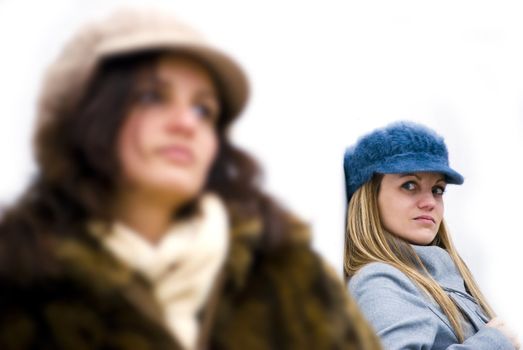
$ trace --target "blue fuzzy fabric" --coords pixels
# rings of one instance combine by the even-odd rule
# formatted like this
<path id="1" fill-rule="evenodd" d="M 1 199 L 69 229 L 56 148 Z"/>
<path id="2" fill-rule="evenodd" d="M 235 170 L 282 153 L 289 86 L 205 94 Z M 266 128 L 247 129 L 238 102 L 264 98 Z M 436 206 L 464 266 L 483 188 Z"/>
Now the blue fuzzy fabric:
<path id="1" fill-rule="evenodd" d="M 356 143 L 345 151 L 344 160 L 345 183 L 348 202 L 356 190 L 366 182 L 370 180 L 374 174 L 379 173 L 383 174 L 419 172 L 435 172 L 444 174 L 447 182 L 453 184 L 462 184 L 464 180 L 461 175 L 449 167 L 448 152 L 443 138 L 432 130 L 420 124 L 407 121 L 399 121 L 374 131 L 360 138 Z"/>

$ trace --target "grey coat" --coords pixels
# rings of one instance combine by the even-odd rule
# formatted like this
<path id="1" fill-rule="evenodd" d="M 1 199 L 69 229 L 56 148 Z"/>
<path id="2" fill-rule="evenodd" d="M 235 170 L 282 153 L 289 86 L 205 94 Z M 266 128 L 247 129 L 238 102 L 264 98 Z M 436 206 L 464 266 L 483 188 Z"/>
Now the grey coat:
<path id="1" fill-rule="evenodd" d="M 375 329 L 380 338 L 385 349 L 390 350 L 402 349 L 490 350 L 513 350 L 514 348 L 508 339 L 499 330 L 485 326 L 488 319 L 472 296 L 467 293 L 462 278 L 450 257 L 444 249 L 434 246 L 413 246 L 413 247 L 431 275 L 444 289 L 457 305 L 464 315 L 463 329 L 466 340 L 460 344 L 446 316 L 436 303 L 423 294 L 407 276 L 397 269 L 387 264 L 377 262 L 366 265 L 349 280 L 349 289 L 367 319 Z"/>

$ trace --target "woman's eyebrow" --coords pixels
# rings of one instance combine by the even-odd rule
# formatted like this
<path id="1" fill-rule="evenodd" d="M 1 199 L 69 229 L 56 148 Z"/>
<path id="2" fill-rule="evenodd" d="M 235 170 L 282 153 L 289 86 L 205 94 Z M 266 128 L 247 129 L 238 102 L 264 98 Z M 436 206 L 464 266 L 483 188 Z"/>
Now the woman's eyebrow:
<path id="1" fill-rule="evenodd" d="M 168 80 L 158 76 L 158 75 L 146 72 L 148 73 L 142 74 L 144 75 L 139 76 L 135 84 L 135 88 L 139 90 L 142 89 L 148 89 L 153 88 L 164 89 L 169 88 L 171 84 Z"/>
<path id="2" fill-rule="evenodd" d="M 168 89 L 175 85 L 172 79 L 164 77 L 158 74 L 153 73 L 144 77 L 139 81 L 138 85 L 147 86 L 153 86 L 158 87 L 164 89 Z M 197 91 L 197 97 L 201 98 L 205 98 L 209 97 L 213 98 L 218 99 L 218 95 L 214 88 L 204 88 Z"/>
<path id="3" fill-rule="evenodd" d="M 445 177 L 443 177 L 439 179 L 436 181 L 436 183 L 443 182 L 446 184 L 447 184 Z"/>

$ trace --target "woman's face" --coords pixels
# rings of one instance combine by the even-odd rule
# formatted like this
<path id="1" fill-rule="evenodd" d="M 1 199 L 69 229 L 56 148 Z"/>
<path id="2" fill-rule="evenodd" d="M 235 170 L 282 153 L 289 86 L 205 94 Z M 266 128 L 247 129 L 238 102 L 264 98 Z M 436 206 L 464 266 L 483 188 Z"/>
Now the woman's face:
<path id="1" fill-rule="evenodd" d="M 221 110 L 217 91 L 209 74 L 205 68 L 191 59 L 178 56 L 166 56 L 160 59 L 153 72 L 146 72 L 140 77 L 130 110 L 122 125 L 118 138 L 117 151 L 123 172 L 122 187 L 125 191 L 134 190 L 175 198 L 177 200 L 189 200 L 195 197 L 202 188 L 217 152 L 218 144 L 215 126 Z"/>
<path id="2" fill-rule="evenodd" d="M 387 231 L 413 244 L 426 245 L 433 241 L 439 229 L 443 216 L 444 210 L 443 195 L 446 185 L 443 174 L 435 173 L 422 172 L 418 173 L 398 174 L 385 174 L 382 179 L 378 194 L 378 207 L 382 224 Z"/>

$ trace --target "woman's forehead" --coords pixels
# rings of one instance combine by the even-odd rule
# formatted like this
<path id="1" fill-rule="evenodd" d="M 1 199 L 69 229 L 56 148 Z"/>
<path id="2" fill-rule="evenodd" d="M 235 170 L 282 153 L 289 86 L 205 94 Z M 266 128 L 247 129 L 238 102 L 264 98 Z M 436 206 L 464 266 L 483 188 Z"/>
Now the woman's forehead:
<path id="1" fill-rule="evenodd" d="M 386 174 L 384 175 L 389 177 L 397 179 L 412 178 L 418 179 L 420 181 L 424 180 L 441 181 L 445 182 L 446 180 L 445 175 L 441 173 L 437 172 L 406 172 L 408 173 Z"/>
<path id="2" fill-rule="evenodd" d="M 202 89 L 205 89 L 214 94 L 218 95 L 217 87 L 210 72 L 205 65 L 190 56 L 186 55 L 168 53 L 160 56 L 150 64 L 143 67 L 139 72 L 137 78 L 139 84 L 153 84 L 168 87 L 176 83 L 176 78 L 185 77 L 190 77 L 191 82 L 193 82 Z"/>

